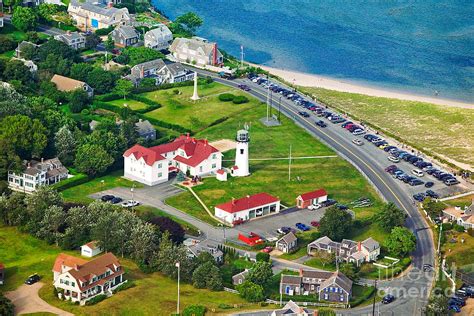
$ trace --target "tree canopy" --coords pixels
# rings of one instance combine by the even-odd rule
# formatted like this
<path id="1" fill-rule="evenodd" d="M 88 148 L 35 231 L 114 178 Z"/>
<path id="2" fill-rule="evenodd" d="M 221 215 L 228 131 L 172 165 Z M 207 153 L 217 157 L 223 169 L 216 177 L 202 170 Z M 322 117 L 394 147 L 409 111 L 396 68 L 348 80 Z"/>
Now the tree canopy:
<path id="1" fill-rule="evenodd" d="M 18 29 L 25 32 L 30 30 L 34 30 L 38 23 L 38 16 L 35 10 L 29 7 L 17 6 L 14 10 L 12 17 L 12 24 Z"/>
<path id="2" fill-rule="evenodd" d="M 384 206 L 382 210 L 378 216 L 378 223 L 380 227 L 387 231 L 391 231 L 395 227 L 403 226 L 405 222 L 406 216 L 407 216 L 405 212 L 396 207 L 394 203 L 390 202 Z"/>
<path id="3" fill-rule="evenodd" d="M 407 228 L 403 227 L 396 227 L 392 229 L 392 230 L 389 236 L 386 240 L 385 245 L 389 253 L 397 257 L 401 257 L 416 249 L 416 238 L 414 234 Z"/>
<path id="4" fill-rule="evenodd" d="M 346 237 L 348 233 L 352 226 L 352 216 L 348 212 L 339 209 L 335 207 L 330 207 L 332 208 L 327 209 L 325 213 L 320 222 L 319 230 L 323 236 L 324 234 L 333 240 L 339 241 Z"/>

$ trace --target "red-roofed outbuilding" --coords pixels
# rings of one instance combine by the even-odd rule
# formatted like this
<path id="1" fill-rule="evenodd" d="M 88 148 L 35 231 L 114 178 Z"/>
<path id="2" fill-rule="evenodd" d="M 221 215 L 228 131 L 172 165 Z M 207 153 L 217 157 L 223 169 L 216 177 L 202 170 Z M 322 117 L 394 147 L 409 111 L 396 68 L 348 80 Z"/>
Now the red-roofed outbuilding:
<path id="1" fill-rule="evenodd" d="M 296 199 L 296 203 L 298 208 L 306 208 L 310 206 L 310 205 L 314 205 L 319 204 L 327 200 L 328 196 L 327 191 L 323 189 L 319 189 L 314 191 L 309 192 L 299 195 Z"/>
<path id="2" fill-rule="evenodd" d="M 259 193 L 257 194 L 238 199 L 234 199 L 228 202 L 215 206 L 215 216 L 229 223 L 233 223 L 236 221 L 244 221 L 280 212 L 280 199 L 267 193 Z"/>

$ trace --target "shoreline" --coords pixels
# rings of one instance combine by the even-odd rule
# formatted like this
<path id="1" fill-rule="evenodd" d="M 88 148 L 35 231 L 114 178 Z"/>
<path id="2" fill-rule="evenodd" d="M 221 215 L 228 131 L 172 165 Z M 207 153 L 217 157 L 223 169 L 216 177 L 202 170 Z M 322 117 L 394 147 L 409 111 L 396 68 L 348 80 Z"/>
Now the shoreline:
<path id="1" fill-rule="evenodd" d="M 347 81 L 312 74 L 289 70 L 280 69 L 258 64 L 250 64 L 253 66 L 258 67 L 270 73 L 283 79 L 288 83 L 293 83 L 298 86 L 306 87 L 321 88 L 343 92 L 361 94 L 376 97 L 390 98 L 411 101 L 423 102 L 446 106 L 468 109 L 474 110 L 474 104 L 465 102 L 440 98 L 419 95 L 401 92 L 354 83 Z"/>

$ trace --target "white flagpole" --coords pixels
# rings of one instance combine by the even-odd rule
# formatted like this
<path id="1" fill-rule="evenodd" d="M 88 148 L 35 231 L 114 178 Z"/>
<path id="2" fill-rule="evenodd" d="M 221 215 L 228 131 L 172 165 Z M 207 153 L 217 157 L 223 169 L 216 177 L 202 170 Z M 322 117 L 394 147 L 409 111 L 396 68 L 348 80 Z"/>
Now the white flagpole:
<path id="1" fill-rule="evenodd" d="M 244 54 L 244 50 L 243 52 L 244 49 L 242 44 L 241 47 L 241 68 L 243 68 L 243 64 Z"/>
<path id="2" fill-rule="evenodd" d="M 176 266 L 178 270 L 178 291 L 177 308 L 177 315 L 179 315 L 180 307 L 180 263 L 178 262 L 177 261 Z"/>

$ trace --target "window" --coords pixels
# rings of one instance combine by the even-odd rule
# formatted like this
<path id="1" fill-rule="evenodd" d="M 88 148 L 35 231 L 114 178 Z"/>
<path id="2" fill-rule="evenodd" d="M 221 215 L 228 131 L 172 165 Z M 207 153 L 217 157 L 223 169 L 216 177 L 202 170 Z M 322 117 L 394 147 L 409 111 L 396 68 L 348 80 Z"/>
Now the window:
<path id="1" fill-rule="evenodd" d="M 328 298 L 328 294 L 324 294 L 324 299 L 327 300 Z"/>
<path id="2" fill-rule="evenodd" d="M 242 154 L 244 154 L 244 149 L 240 149 L 240 154 L 244 155 Z"/>
<path id="3" fill-rule="evenodd" d="M 162 173 L 160 171 L 158 174 L 159 179 L 160 178 L 162 177 Z"/>
<path id="4" fill-rule="evenodd" d="M 344 300 L 344 295 L 340 295 L 340 301 L 343 302 Z"/>
<path id="5" fill-rule="evenodd" d="M 162 163 L 159 163 L 157 166 L 157 168 L 160 168 L 158 169 L 162 168 Z"/>
<path id="6" fill-rule="evenodd" d="M 212 169 L 216 168 L 216 164 L 212 164 Z"/>
<path id="7" fill-rule="evenodd" d="M 75 282 L 71 282 L 71 286 L 74 287 L 75 286 Z"/>
<path id="8" fill-rule="evenodd" d="M 212 159 L 216 159 L 216 154 L 213 154 L 212 157 Z"/>

